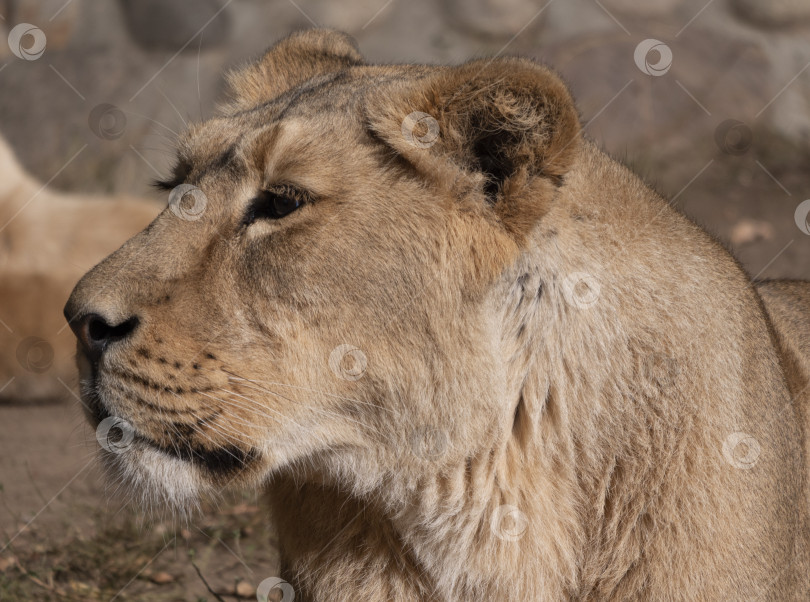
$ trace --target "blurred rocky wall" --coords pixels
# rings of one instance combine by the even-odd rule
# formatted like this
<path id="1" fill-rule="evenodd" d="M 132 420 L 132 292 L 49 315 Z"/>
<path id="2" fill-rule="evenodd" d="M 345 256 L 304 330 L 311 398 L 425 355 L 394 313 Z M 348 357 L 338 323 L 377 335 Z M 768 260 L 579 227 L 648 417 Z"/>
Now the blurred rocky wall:
<path id="1" fill-rule="evenodd" d="M 48 181 L 75 152 L 82 151 L 53 181 L 60 187 L 144 193 L 150 178 L 166 170 L 172 138 L 189 122 L 209 116 L 222 90 L 223 71 L 256 55 L 275 40 L 295 29 L 324 24 L 350 32 L 370 61 L 460 62 L 472 57 L 504 53 L 528 55 L 553 64 L 571 84 L 586 121 L 596 117 L 587 131 L 611 150 L 652 166 L 676 158 L 687 175 L 702 159 L 689 149 L 712 147 L 715 129 L 726 119 L 740 120 L 748 131 L 763 133 L 753 139 L 777 154 L 810 147 L 810 3 L 806 0 L 601 0 L 356 0 L 348 3 L 329 0 L 0 0 L 1 27 L 10 44 L 0 44 L 0 127 L 31 171 Z M 639 43 L 655 39 L 643 61 L 662 62 L 657 50 L 666 49 L 664 74 L 643 73 L 633 55 Z M 41 32 L 42 52 L 25 54 L 25 49 L 38 42 L 25 28 Z"/>
<path id="2" fill-rule="evenodd" d="M 518 54 L 548 63 L 563 75 L 578 101 L 585 132 L 665 194 L 673 202 L 732 248 L 753 277 L 810 277 L 810 53 L 810 0 L 372 0 L 345 2 L 321 0 L 0 0 L 0 129 L 28 170 L 51 187 L 86 192 L 159 196 L 148 187 L 151 179 L 168 173 L 174 137 L 191 122 L 210 117 L 222 92 L 224 72 L 260 54 L 266 47 L 293 30 L 320 25 L 343 29 L 355 37 L 369 62 L 457 63 L 476 57 Z M 24 289 L 32 299 L 47 294 L 53 298 L 49 315 L 7 325 L 7 357 L 17 357 L 12 346 L 39 332 L 27 323 L 62 324 L 60 308 L 71 285 L 63 278 L 53 285 L 54 276 L 74 273 L 58 267 L 31 275 L 34 282 L 44 274 L 51 285 Z M 27 209 L 28 231 L 76 228 L 70 235 L 87 239 L 79 229 L 106 228 L 102 221 L 72 220 L 41 208 L 39 215 Z M 70 248 L 48 252 L 34 239 L 29 251 L 79 266 Z M 5 304 L 0 293 L 0 320 L 12 320 L 11 293 L 20 282 L 6 276 Z M 61 340 L 49 342 L 57 350 L 73 345 L 68 330 Z M 61 354 L 60 374 L 69 371 L 67 352 Z M 23 293 L 15 294 L 16 307 L 27 308 Z M 22 365 L 10 361 L 6 367 L 18 371 Z"/>

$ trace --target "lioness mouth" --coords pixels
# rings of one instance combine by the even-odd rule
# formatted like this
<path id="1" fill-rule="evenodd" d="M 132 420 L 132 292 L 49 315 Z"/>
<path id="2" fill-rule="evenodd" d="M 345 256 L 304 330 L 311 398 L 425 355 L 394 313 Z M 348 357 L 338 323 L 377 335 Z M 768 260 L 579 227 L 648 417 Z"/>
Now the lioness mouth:
<path id="1" fill-rule="evenodd" d="M 113 421 L 118 429 L 125 428 L 131 431 L 127 445 L 143 445 L 172 458 L 186 462 L 205 469 L 211 477 L 229 477 L 261 459 L 261 453 L 251 446 L 246 449 L 232 444 L 209 449 L 190 440 L 190 433 L 184 432 L 183 425 L 174 425 L 175 435 L 169 444 L 159 442 L 134 428 L 128 421 L 111 413 L 99 396 L 94 385 L 97 378 L 96 370 L 94 369 L 85 399 L 85 409 L 91 421 L 97 428 L 105 421 Z M 118 436 L 107 434 L 110 439 L 109 444 L 120 452 L 120 438 L 126 439 L 127 435 Z M 121 428 L 122 423 L 127 426 Z"/>
<path id="2" fill-rule="evenodd" d="M 168 456 L 203 467 L 213 476 L 228 477 L 244 469 L 259 460 L 261 456 L 260 452 L 254 448 L 243 449 L 233 445 L 229 445 L 211 450 L 182 439 L 176 440 L 170 445 L 163 445 L 139 433 L 135 435 L 135 439 Z"/>

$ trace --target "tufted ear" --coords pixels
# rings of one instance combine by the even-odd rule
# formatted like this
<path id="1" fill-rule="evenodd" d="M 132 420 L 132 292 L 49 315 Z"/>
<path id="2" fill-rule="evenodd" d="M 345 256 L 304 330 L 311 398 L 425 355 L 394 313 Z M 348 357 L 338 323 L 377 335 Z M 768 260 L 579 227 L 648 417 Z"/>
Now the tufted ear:
<path id="1" fill-rule="evenodd" d="M 507 58 L 475 61 L 456 67 L 437 69 L 421 79 L 400 84 L 368 99 L 367 116 L 371 130 L 427 178 L 461 196 L 472 195 L 495 212 L 503 225 L 515 235 L 524 236 L 545 212 L 580 149 L 580 123 L 571 95 L 559 77 L 544 67 L 526 59 Z"/>
<path id="2" fill-rule="evenodd" d="M 324 74 L 333 73 L 364 62 L 356 43 L 350 36 L 334 30 L 319 28 L 296 32 L 276 43 L 257 61 L 228 75 L 228 82 L 230 101 L 224 108 L 227 113 L 253 108 L 278 96 L 311 78 Z"/>

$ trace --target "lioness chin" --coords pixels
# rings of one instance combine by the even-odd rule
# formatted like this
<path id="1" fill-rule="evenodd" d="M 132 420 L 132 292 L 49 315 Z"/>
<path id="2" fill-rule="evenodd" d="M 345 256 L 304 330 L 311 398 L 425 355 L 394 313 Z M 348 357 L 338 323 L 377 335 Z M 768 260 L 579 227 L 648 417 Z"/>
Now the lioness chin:
<path id="1" fill-rule="evenodd" d="M 128 445 L 104 446 L 104 463 L 149 503 L 193 504 L 198 496 L 227 487 L 266 487 L 280 535 L 283 577 L 293 585 L 296 600 L 805 600 L 810 586 L 806 397 L 789 391 L 785 350 L 747 276 L 726 250 L 583 136 L 571 95 L 555 73 L 529 60 L 502 57 L 451 67 L 366 64 L 349 37 L 329 30 L 309 30 L 283 39 L 257 62 L 230 76 L 232 95 L 218 117 L 193 127 L 180 141 L 169 206 L 150 226 L 84 276 L 64 310 L 78 338 L 82 393 L 91 422 L 126 424 Z M 776 290 L 774 303 L 799 309 Z"/>

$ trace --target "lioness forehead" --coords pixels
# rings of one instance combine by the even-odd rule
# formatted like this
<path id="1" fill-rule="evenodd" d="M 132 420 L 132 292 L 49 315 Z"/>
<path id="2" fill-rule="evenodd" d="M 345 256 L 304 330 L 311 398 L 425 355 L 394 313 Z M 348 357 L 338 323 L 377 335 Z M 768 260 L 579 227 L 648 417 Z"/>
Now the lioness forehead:
<path id="1" fill-rule="evenodd" d="M 287 122 L 301 137 L 309 134 L 316 140 L 325 134 L 339 130 L 343 133 L 353 130 L 360 134 L 364 131 L 364 105 L 369 96 L 383 94 L 392 87 L 408 82 L 412 82 L 429 73 L 443 68 L 424 65 L 361 65 L 347 68 L 339 72 L 316 76 L 276 96 L 253 107 L 225 113 L 210 120 L 194 125 L 181 137 L 178 147 L 179 159 L 191 165 L 209 164 L 213 168 L 221 167 L 234 158 L 237 149 L 253 151 L 250 145 L 258 145 L 266 148 L 269 141 L 276 139 L 274 126 Z"/>

